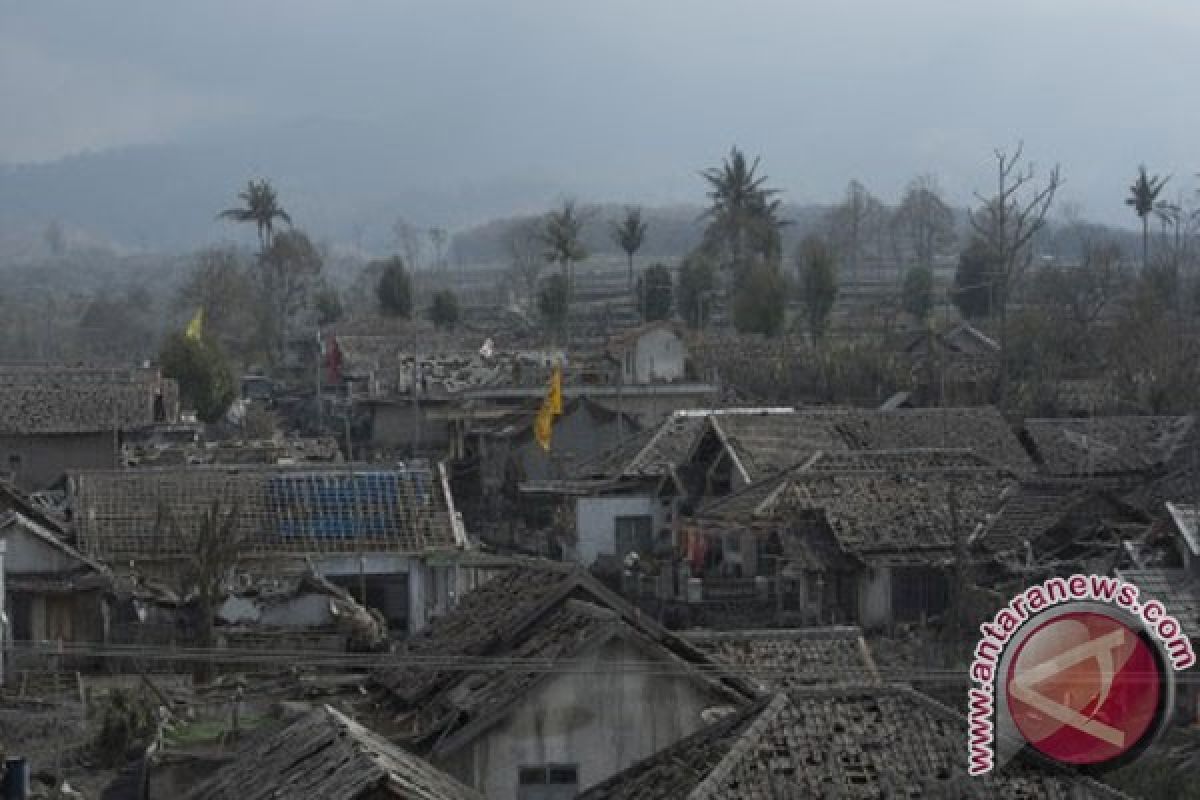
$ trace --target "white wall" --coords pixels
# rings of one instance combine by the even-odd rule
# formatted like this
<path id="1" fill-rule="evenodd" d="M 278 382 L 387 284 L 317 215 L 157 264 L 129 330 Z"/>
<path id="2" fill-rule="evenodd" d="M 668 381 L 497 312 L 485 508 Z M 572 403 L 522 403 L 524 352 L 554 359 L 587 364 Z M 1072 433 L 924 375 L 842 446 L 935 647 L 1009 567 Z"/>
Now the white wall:
<path id="1" fill-rule="evenodd" d="M 664 513 L 660 501 L 649 495 L 622 496 L 579 497 L 576 504 L 576 523 L 577 541 L 572 555 L 577 562 L 586 567 L 592 566 L 600 554 L 615 555 L 615 521 L 618 516 L 653 516 L 656 533 L 664 521 Z"/>
<path id="2" fill-rule="evenodd" d="M 634 375 L 626 375 L 626 379 L 636 383 L 664 382 L 684 379 L 685 348 L 682 341 L 674 332 L 666 328 L 656 328 L 646 332 L 637 339 L 634 352 Z"/>
<path id="3" fill-rule="evenodd" d="M 615 638 L 582 659 L 581 670 L 556 675 L 524 697 L 508 717 L 447 758 L 434 760 L 436 764 L 493 800 L 516 799 L 518 767 L 552 763 L 579 765 L 580 790 L 595 784 L 702 728 L 702 710 L 728 703 L 693 678 L 614 668 L 623 662 L 643 661 L 662 656 Z"/>

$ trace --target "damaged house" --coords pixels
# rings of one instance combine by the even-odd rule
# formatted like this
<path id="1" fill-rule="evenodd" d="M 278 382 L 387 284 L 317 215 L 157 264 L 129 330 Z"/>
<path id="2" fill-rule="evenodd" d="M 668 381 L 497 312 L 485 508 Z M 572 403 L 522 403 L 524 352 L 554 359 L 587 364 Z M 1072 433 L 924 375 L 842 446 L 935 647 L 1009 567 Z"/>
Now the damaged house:
<path id="1" fill-rule="evenodd" d="M 658 626 L 579 569 L 533 565 L 509 568 L 464 597 L 455 611 L 433 622 L 427 632 L 408 641 L 397 657 L 397 666 L 380 670 L 372 678 L 391 714 L 390 737 L 493 800 L 570 797 L 703 727 L 706 720 L 723 709 L 738 708 L 752 699 L 753 687 L 725 673 L 699 649 Z"/>
<path id="2" fill-rule="evenodd" d="M 324 706 L 310 712 L 274 734 L 249 740 L 234 756 L 232 761 L 185 794 L 186 800 L 270 800 L 287 797 L 291 800 L 483 800 L 482 796 L 331 707 Z"/>
<path id="3" fill-rule="evenodd" d="M 359 465 L 255 466 L 231 467 L 202 466 L 71 473 L 68 480 L 68 505 L 79 550 L 119 568 L 174 584 L 201 534 L 205 513 L 214 507 L 236 512 L 232 535 L 238 556 L 236 570 L 251 584 L 263 577 L 303 573 L 311 566 L 319 575 L 355 594 L 364 604 L 381 612 L 391 627 L 415 633 L 431 618 L 449 609 L 459 590 L 457 556 L 469 546 L 442 470 L 379 467 Z"/>

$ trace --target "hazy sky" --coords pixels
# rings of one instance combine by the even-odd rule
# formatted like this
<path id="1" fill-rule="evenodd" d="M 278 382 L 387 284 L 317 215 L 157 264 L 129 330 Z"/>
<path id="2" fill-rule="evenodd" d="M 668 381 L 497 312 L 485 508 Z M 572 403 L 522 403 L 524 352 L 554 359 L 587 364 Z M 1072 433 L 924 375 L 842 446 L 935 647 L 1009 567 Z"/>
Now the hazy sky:
<path id="1" fill-rule="evenodd" d="M 1012 0 L 1002 3 L 949 0 L 803 2 L 595 0 L 381 2 L 107 0 L 103 2 L 0 0 L 0 162 L 48 161 L 85 150 L 180 140 L 322 119 L 378 129 L 395 137 L 396 156 L 439 166 L 448 178 L 551 175 L 587 199 L 701 200 L 697 169 L 716 162 L 733 142 L 763 156 L 766 172 L 798 202 L 830 200 L 854 177 L 890 201 L 912 175 L 934 171 L 952 198 L 962 203 L 985 184 L 991 149 L 1024 138 L 1028 153 L 1040 163 L 1061 162 L 1068 183 L 1064 195 L 1101 220 L 1133 222 L 1121 200 L 1138 162 L 1178 175 L 1171 190 L 1187 188 L 1200 165 L 1200 109 L 1194 84 L 1200 71 L 1200 3 L 1190 0 Z"/>

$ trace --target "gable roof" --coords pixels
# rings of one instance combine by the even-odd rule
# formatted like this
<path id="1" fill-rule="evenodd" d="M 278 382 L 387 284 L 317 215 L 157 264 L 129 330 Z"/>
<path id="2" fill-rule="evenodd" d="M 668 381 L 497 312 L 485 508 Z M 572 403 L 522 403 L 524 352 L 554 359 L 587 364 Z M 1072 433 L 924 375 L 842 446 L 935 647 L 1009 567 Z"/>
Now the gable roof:
<path id="1" fill-rule="evenodd" d="M 186 800 L 271 800 L 284 796 L 293 800 L 378 800 L 385 797 L 400 800 L 483 800 L 482 795 L 326 705 L 310 713 L 269 738 L 248 744 L 237 754 L 234 761 L 190 791 Z"/>
<path id="2" fill-rule="evenodd" d="M 722 663 L 736 669 L 753 681 L 766 693 L 817 685 L 871 685 L 880 682 L 877 668 L 859 628 L 831 626 L 815 628 L 720 631 L 691 630 L 681 633 L 686 639 Z"/>
<path id="3" fill-rule="evenodd" d="M 1012 487 L 1006 494 L 997 512 L 975 538 L 974 542 L 985 551 L 996 554 L 1013 552 L 1046 534 L 1080 509 L 1103 514 L 1105 509 L 1120 509 L 1123 517 L 1142 516 L 1103 487 L 1071 480 L 1039 479 L 1027 479 Z"/>
<path id="4" fill-rule="evenodd" d="M 1129 416 L 1051 419 L 1026 419 L 1023 427 L 1043 471 L 1052 475 L 1066 476 L 1144 472 L 1168 463 L 1190 431 L 1195 420 L 1190 416 Z"/>
<path id="5" fill-rule="evenodd" d="M 918 449 L 969 450 L 991 463 L 1018 471 L 1028 470 L 1033 466 L 1019 441 L 1000 413 L 992 407 L 970 408 L 899 409 L 890 411 L 852 408 L 804 409 L 781 413 L 712 416 L 709 422 L 710 428 L 729 454 L 744 481 L 751 482 L 806 460 L 819 451 L 828 453 L 851 450 L 914 450 Z"/>
<path id="6" fill-rule="evenodd" d="M 723 671 L 699 649 L 650 620 L 581 569 L 549 564 L 519 566 L 505 570 L 463 597 L 453 611 L 432 621 L 426 631 L 406 641 L 394 667 L 385 667 L 372 674 L 372 684 L 382 689 L 393 704 L 409 712 L 407 729 L 397 734 L 416 744 L 427 747 L 437 735 L 436 752 L 446 753 L 498 720 L 531 689 L 553 673 L 553 665 L 616 635 L 633 640 L 725 697 L 740 703 L 755 694 L 752 686 Z M 529 669 L 497 669 L 488 665 L 494 661 L 531 665 Z"/>
<path id="7" fill-rule="evenodd" d="M 867 686 L 806 689 L 777 694 L 767 703 L 717 723 L 636 764 L 580 795 L 580 800 L 716 800 L 734 797 L 832 797 L 861 800 L 890 796 L 963 796 L 968 780 L 983 796 L 1016 800 L 1032 798 L 1088 798 L 1112 800 L 1126 796 L 1094 780 L 1031 758 L 1019 758 L 995 772 L 976 778 L 966 775 L 966 718 L 905 686 Z"/>
<path id="8" fill-rule="evenodd" d="M 220 502 L 226 509 L 237 505 L 237 533 L 247 553 L 296 554 L 375 551 L 410 554 L 461 549 L 467 545 L 442 471 L 410 467 L 401 469 L 352 464 L 336 465 L 211 467 L 207 466 L 75 472 L 68 476 L 69 502 L 79 548 L 113 564 L 131 559 L 174 558 L 186 556 L 189 536 L 174 536 L 172 524 L 164 524 L 164 515 L 184 534 L 194 533 L 203 520 L 201 512 Z"/>
<path id="9" fill-rule="evenodd" d="M 1147 568 L 1140 569 L 1117 570 L 1115 574 L 1122 579 L 1139 587 L 1143 595 L 1160 601 L 1181 624 L 1183 631 L 1192 637 L 1200 638 L 1200 579 L 1194 578 L 1186 569 L 1170 568 Z"/>

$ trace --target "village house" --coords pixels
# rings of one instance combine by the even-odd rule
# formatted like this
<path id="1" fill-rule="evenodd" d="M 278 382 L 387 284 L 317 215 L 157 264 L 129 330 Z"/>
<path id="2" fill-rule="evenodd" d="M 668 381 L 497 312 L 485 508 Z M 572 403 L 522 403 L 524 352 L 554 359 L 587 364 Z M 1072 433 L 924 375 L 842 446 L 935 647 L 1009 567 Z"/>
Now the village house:
<path id="1" fill-rule="evenodd" d="M 882 685 L 878 669 L 860 628 L 850 626 L 826 626 L 807 628 L 716 631 L 697 629 L 681 632 L 681 636 L 716 660 L 746 676 L 764 695 L 806 687 L 842 685 L 857 686 Z"/>
<path id="2" fill-rule="evenodd" d="M 431 617 L 446 612 L 461 589 L 456 559 L 469 545 L 442 469 L 335 464 L 328 465 L 142 468 L 118 471 L 82 471 L 69 474 L 67 501 L 76 542 L 82 552 L 120 569 L 177 583 L 178 572 L 188 560 L 208 510 L 234 511 L 238 569 L 254 578 L 304 572 L 310 563 L 318 574 L 351 591 L 360 602 L 381 612 L 394 629 L 419 632 Z"/>
<path id="3" fill-rule="evenodd" d="M 232 761 L 182 796 L 187 800 L 271 800 L 284 797 L 294 800 L 484 800 L 481 795 L 329 706 L 323 706 L 306 714 L 283 729 L 265 737 L 255 737 L 234 754 Z"/>
<path id="4" fill-rule="evenodd" d="M 397 655 L 397 665 L 374 674 L 390 722 L 387 735 L 493 800 L 530 800 L 570 797 L 701 728 L 712 714 L 750 702 L 753 686 L 727 674 L 700 650 L 657 625 L 581 570 L 554 565 L 526 566 L 505 570 L 463 598 L 455 611 L 433 622 L 427 632 L 408 641 Z M 542 662 L 574 666 L 569 669 L 541 670 Z M 487 665 L 500 659 L 514 666 L 499 671 Z"/>
<path id="5" fill-rule="evenodd" d="M 617 365 L 620 381 L 626 385 L 676 382 L 685 379 L 687 372 L 687 346 L 676 325 L 670 322 L 660 321 L 648 323 L 635 329 L 626 331 L 610 339 L 605 353 Z"/>
<path id="6" fill-rule="evenodd" d="M 931 328 L 908 332 L 899 338 L 898 347 L 901 355 L 908 361 L 919 398 L 932 405 L 972 405 L 990 402 L 1000 365 L 1000 346 L 994 339 L 964 320 L 939 330 Z"/>
<path id="7" fill-rule="evenodd" d="M 952 599 L 951 575 L 955 562 L 964 557 L 968 536 L 987 520 L 1016 478 L 970 451 L 952 450 L 817 452 L 808 461 L 706 505 L 682 521 L 679 546 L 689 583 L 688 599 L 699 612 L 708 604 L 742 602 L 742 615 L 797 620 L 803 624 L 853 623 L 872 629 L 918 620 L 946 611 Z"/>
<path id="8" fill-rule="evenodd" d="M 964 749 L 968 731 L 965 717 L 908 687 L 870 685 L 798 688 L 765 697 L 752 707 L 729 715 L 582 793 L 578 800 L 722 800 L 726 798 L 785 798 L 832 797 L 865 800 L 869 798 L 904 797 L 949 800 L 972 797 L 1024 800 L 1035 797 L 1080 800 L 1128 800 L 1125 795 L 1091 778 L 1025 755 L 998 770 L 979 777 L 967 776 Z"/>
<path id="9" fill-rule="evenodd" d="M 41 489 L 60 479 L 67 470 L 109 468 L 117 466 L 122 438 L 178 418 L 178 388 L 173 380 L 163 378 L 157 369 L 120 367 L 106 368 L 0 364 L 0 473 L 23 490 Z"/>
<path id="10" fill-rule="evenodd" d="M 59 532 L 17 511 L 0 512 L 0 557 L 3 570 L 0 587 L 9 628 L 3 634 L 9 640 L 22 643 L 39 642 L 83 643 L 106 641 L 109 625 L 108 593 L 112 590 L 112 576 L 104 566 L 83 555 L 60 538 Z M 20 652 L 12 654 L 13 660 L 21 657 Z"/>
<path id="11" fill-rule="evenodd" d="M 1022 436 L 1027 442 L 1040 472 L 1050 476 L 1105 480 L 1110 486 L 1121 480 L 1127 486 L 1133 486 L 1155 475 L 1177 459 L 1193 436 L 1194 418 L 1189 416 L 1128 416 L 1077 418 L 1026 419 L 1022 426 Z"/>

